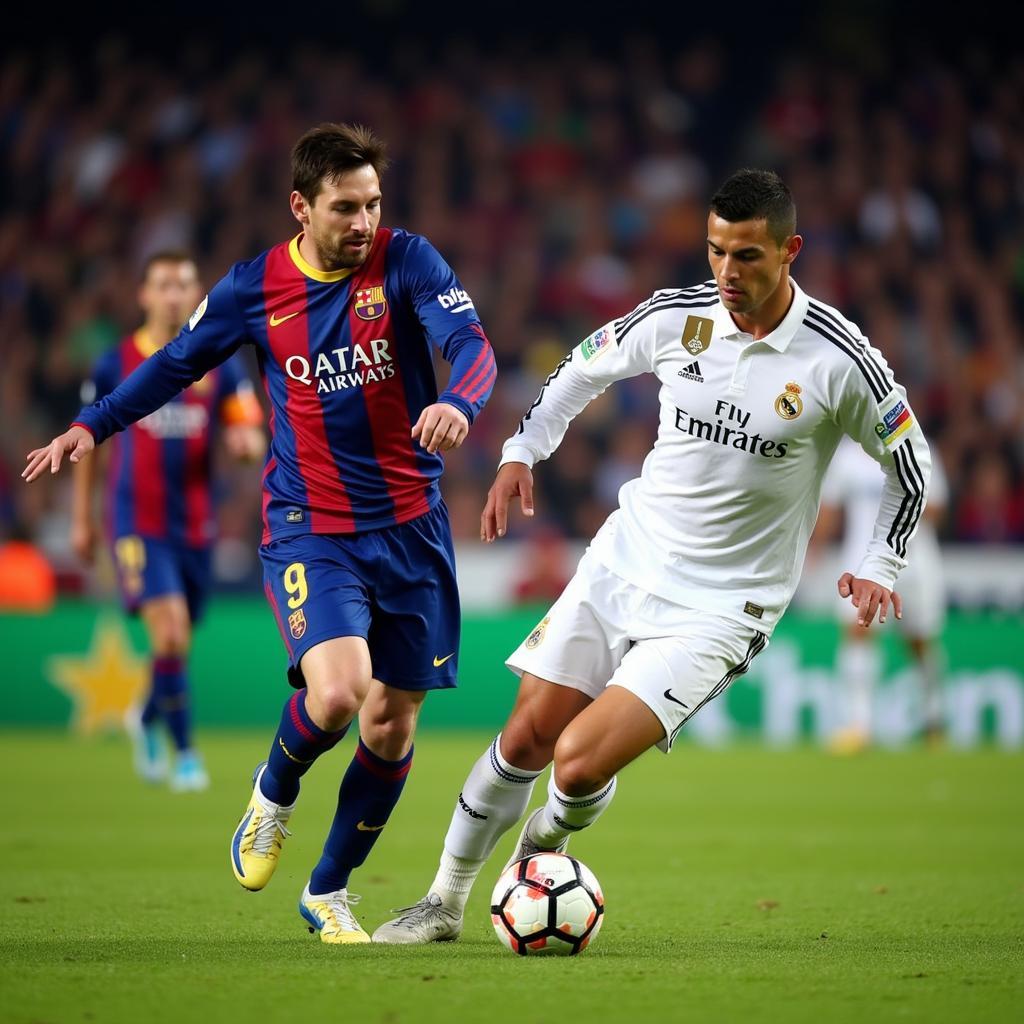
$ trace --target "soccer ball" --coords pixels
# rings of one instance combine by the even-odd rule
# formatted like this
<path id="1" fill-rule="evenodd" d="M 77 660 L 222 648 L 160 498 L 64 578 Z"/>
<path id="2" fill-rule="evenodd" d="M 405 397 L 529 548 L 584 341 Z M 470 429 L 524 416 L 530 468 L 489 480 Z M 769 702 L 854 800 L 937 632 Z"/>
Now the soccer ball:
<path id="1" fill-rule="evenodd" d="M 496 934 L 507 948 L 520 955 L 575 955 L 582 951 L 598 934 L 604 918 L 604 899 L 599 882 L 584 864 L 564 853 L 542 852 L 517 861 L 504 871 L 494 889 L 491 901 L 491 915 Z"/>

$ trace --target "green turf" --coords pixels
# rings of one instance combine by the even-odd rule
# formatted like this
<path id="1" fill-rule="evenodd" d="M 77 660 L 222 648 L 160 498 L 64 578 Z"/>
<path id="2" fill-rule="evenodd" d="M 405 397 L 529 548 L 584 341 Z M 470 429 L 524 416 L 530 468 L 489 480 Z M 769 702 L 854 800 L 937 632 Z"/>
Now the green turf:
<path id="1" fill-rule="evenodd" d="M 513 837 L 505 837 L 471 901 L 465 937 L 457 944 L 423 948 L 330 948 L 308 935 L 295 903 L 323 837 L 349 743 L 309 776 L 278 875 L 266 892 L 247 894 L 232 880 L 227 842 L 248 797 L 246 773 L 261 756 L 267 737 L 250 733 L 203 735 L 202 744 L 215 783 L 208 794 L 175 796 L 135 781 L 124 742 L 9 732 L 0 735 L 0 775 L 6 783 L 0 853 L 0 1019 L 13 1024 L 76 1022 L 239 1021 L 484 1022 L 618 1021 L 642 1014 L 656 1021 L 999 1021 L 1018 1019 L 1024 988 L 1024 758 L 994 751 L 878 753 L 840 761 L 808 749 L 780 753 L 751 748 L 710 751 L 683 746 L 669 758 L 652 753 L 622 774 L 617 800 L 598 826 L 572 844 L 604 885 L 609 907 L 604 930 L 590 950 L 577 959 L 519 959 L 499 948 L 486 913 L 488 893 Z M 403 801 L 353 888 L 362 893 L 361 918 L 371 931 L 393 907 L 418 898 L 431 876 L 457 787 L 487 736 L 424 734 Z"/>

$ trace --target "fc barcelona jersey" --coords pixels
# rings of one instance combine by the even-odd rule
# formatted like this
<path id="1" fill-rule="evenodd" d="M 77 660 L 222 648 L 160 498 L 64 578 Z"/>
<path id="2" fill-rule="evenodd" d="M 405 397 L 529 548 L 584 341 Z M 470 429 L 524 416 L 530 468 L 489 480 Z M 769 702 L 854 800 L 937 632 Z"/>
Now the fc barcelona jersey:
<path id="1" fill-rule="evenodd" d="M 260 423 L 262 415 L 250 383 L 236 357 L 215 368 L 166 403 L 130 426 L 115 439 L 107 482 L 106 515 L 110 536 L 139 535 L 180 545 L 203 547 L 212 542 L 215 525 L 211 483 L 213 425 L 219 419 L 223 424 Z M 155 351 L 144 330 L 140 330 L 128 336 L 99 359 L 82 392 L 99 400 L 111 392 Z"/>
<path id="2" fill-rule="evenodd" d="M 271 408 L 271 443 L 264 471 L 263 542 L 304 533 L 352 533 L 398 524 L 426 513 L 438 503 L 443 456 L 426 452 L 410 434 L 423 408 L 442 400 L 461 410 L 472 423 L 493 389 L 497 366 L 471 300 L 446 262 L 425 238 L 399 229 L 379 228 L 363 266 L 325 273 L 309 265 L 299 253 L 299 237 L 270 249 L 252 261 L 236 264 L 200 304 L 181 333 L 103 400 L 82 410 L 77 420 L 94 433 L 97 443 L 162 405 L 168 398 L 226 360 L 243 344 L 254 345 Z M 449 384 L 439 397 L 431 359 L 434 345 L 451 365 Z"/>

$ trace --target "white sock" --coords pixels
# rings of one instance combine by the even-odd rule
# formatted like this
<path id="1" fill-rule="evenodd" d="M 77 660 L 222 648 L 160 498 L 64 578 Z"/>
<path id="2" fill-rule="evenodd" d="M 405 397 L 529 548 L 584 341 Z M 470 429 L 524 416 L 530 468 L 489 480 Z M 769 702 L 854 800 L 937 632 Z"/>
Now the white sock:
<path id="1" fill-rule="evenodd" d="M 542 814 L 537 816 L 531 827 L 529 837 L 539 846 L 546 848 L 555 848 L 568 836 L 589 826 L 605 811 L 614 796 L 618 779 L 614 777 L 605 787 L 594 793 L 578 797 L 571 797 L 561 792 L 556 785 L 553 772 L 548 787 L 548 799 Z"/>
<path id="2" fill-rule="evenodd" d="M 508 764 L 500 753 L 500 733 L 472 768 L 459 795 L 446 837 L 438 871 L 429 891 L 440 896 L 445 906 L 461 911 L 464 907 L 475 879 L 502 835 L 519 821 L 528 806 L 539 771 L 527 771 Z"/>
<path id="3" fill-rule="evenodd" d="M 845 726 L 870 732 L 872 696 L 880 674 L 881 655 L 874 643 L 863 641 L 845 641 L 840 648 L 837 658 L 837 667 L 841 682 L 846 690 L 846 705 Z"/>

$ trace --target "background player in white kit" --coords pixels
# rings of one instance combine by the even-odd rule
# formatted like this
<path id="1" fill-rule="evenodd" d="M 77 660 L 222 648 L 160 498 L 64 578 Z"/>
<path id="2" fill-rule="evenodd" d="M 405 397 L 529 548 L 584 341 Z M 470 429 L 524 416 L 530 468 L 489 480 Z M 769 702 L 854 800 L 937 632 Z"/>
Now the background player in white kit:
<path id="1" fill-rule="evenodd" d="M 948 501 L 948 485 L 940 462 L 932 445 L 932 468 L 927 504 L 917 532 L 908 550 L 908 565 L 899 576 L 899 593 L 906 607 L 899 626 L 914 660 L 920 688 L 922 730 L 926 739 L 940 739 L 943 729 L 941 682 L 943 659 L 940 642 L 946 614 L 946 598 L 937 527 L 944 515 Z M 856 564 L 870 539 L 885 478 L 875 463 L 854 440 L 843 438 L 823 482 L 818 522 L 811 543 L 818 546 L 836 538 L 842 530 L 841 561 L 844 566 Z M 836 673 L 843 688 L 843 724 L 829 737 L 829 749 L 838 754 L 855 753 L 870 744 L 872 698 L 881 677 L 882 654 L 874 634 L 856 622 L 855 608 L 843 601 L 837 611 L 844 629 L 836 660 Z"/>
<path id="2" fill-rule="evenodd" d="M 501 463 L 482 516 L 481 538 L 489 542 L 505 534 L 508 503 L 518 495 L 524 515 L 533 513 L 532 465 L 553 453 L 573 418 L 613 381 L 651 371 L 661 380 L 659 434 L 638 478 L 622 486 L 619 506 L 598 532 L 562 595 L 506 663 L 522 677 L 517 700 L 504 729 L 472 768 L 456 803 L 436 877 L 425 897 L 373 933 L 375 942 L 416 943 L 457 938 L 470 888 L 497 841 L 525 812 L 537 776 L 554 759 L 547 801 L 527 820 L 511 859 L 565 847 L 570 834 L 591 825 L 610 803 L 616 789 L 616 772 L 654 745 L 666 753 L 686 720 L 748 669 L 792 597 L 817 513 L 821 481 L 842 434 L 849 434 L 874 455 L 886 473 L 873 536 L 855 570 L 839 578 L 839 595 L 852 598 L 864 626 L 902 608 L 892 589 L 926 498 L 930 454 L 901 388 L 894 383 L 884 359 L 848 320 L 802 292 L 788 273 L 802 246 L 790 191 L 775 173 L 748 170 L 735 173 L 712 198 L 708 222 L 708 256 L 715 279 L 689 289 L 659 291 L 635 310 L 585 338 L 552 373 L 512 438 L 505 442 Z"/>

